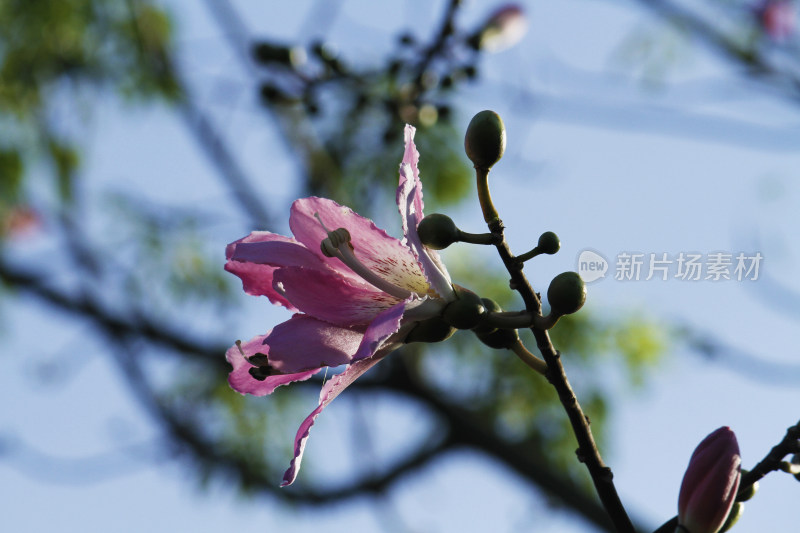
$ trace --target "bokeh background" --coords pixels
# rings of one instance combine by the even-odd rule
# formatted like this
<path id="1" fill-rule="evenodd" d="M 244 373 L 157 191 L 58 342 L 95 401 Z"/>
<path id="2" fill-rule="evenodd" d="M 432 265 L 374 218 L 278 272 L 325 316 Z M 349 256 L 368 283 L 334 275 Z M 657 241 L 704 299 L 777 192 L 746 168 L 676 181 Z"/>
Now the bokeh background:
<path id="1" fill-rule="evenodd" d="M 563 0 L 558 2 L 370 1 L 0 0 L 0 502 L 0 529 L 7 531 L 367 531 L 416 532 L 608 530 L 554 393 L 509 352 L 489 349 L 465 331 L 441 345 L 405 347 L 380 364 L 327 409 L 314 428 L 298 483 L 278 489 L 297 425 L 316 404 L 320 380 L 281 389 L 268 398 L 244 398 L 227 388 L 224 350 L 235 341 L 261 334 L 290 315 L 262 298 L 244 296 L 238 280 L 222 271 L 225 245 L 257 228 L 287 234 L 290 201 L 314 193 L 351 206 L 396 236 L 401 235 L 394 200 L 404 123 L 416 125 L 427 212 L 447 212 L 466 232 L 484 230 L 470 168 L 462 150 L 464 130 L 474 112 L 489 108 L 501 113 L 508 131 L 507 154 L 491 173 L 492 192 L 516 254 L 532 248 L 543 230 L 560 234 L 562 250 L 526 264 L 526 274 L 541 293 L 555 274 L 576 269 L 579 252 L 590 248 L 610 261 L 608 276 L 590 284 L 587 307 L 555 328 L 552 334 L 629 512 L 644 532 L 675 515 L 679 482 L 695 444 L 717 427 L 729 424 L 738 434 L 745 467 L 754 466 L 798 419 L 799 222 L 800 72 L 794 1 Z M 616 257 L 621 253 L 761 253 L 758 280 L 614 279 Z M 779 472 L 764 479 L 735 531 L 792 531 L 796 526 L 797 480 Z M 492 251 L 458 244 L 442 254 L 455 281 L 514 309 L 520 308 Z"/>

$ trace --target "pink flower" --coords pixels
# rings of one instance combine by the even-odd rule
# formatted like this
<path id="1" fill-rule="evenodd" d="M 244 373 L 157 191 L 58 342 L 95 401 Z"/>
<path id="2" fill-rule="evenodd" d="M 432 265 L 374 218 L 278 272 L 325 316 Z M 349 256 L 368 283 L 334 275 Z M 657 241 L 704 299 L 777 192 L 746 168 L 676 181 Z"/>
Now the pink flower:
<path id="1" fill-rule="evenodd" d="M 740 479 L 740 467 L 741 461 L 736 435 L 727 427 L 721 427 L 706 437 L 694 451 L 683 479 L 679 495 L 678 510 L 678 522 L 688 533 L 715 533 L 723 526 L 737 495 Z"/>
<path id="2" fill-rule="evenodd" d="M 502 51 L 512 47 L 522 40 L 527 31 L 528 23 L 524 12 L 518 4 L 508 4 L 498 9 L 491 14 L 483 27 L 476 36 L 478 48 L 494 53 Z"/>
<path id="3" fill-rule="evenodd" d="M 29 206 L 21 205 L 13 206 L 4 213 L 0 213 L 0 238 L 7 237 L 14 239 L 21 239 L 30 236 L 42 227 L 42 219 L 38 212 Z"/>
<path id="4" fill-rule="evenodd" d="M 784 41 L 790 37 L 795 30 L 796 10 L 793 0 L 765 0 L 762 4 L 756 11 L 762 27 L 765 32 L 772 40 L 780 42 Z"/>
<path id="5" fill-rule="evenodd" d="M 318 405 L 302 423 L 295 438 L 294 457 L 284 476 L 282 486 L 291 484 L 297 475 L 310 429 L 319 413 L 350 384 L 401 344 L 410 330 L 421 320 L 439 315 L 446 303 L 455 299 L 450 277 L 436 252 L 422 247 L 416 229 L 423 216 L 422 188 L 417 167 L 419 156 L 413 141 L 415 128 L 405 126 L 405 152 L 400 168 L 400 182 L 396 196 L 404 234 L 402 241 L 389 236 L 371 221 L 329 199 L 313 197 L 297 200 L 291 207 L 290 224 L 294 239 L 267 232 L 255 232 L 227 246 L 225 269 L 241 278 L 245 293 L 269 297 L 270 301 L 297 313 L 268 333 L 232 347 L 225 354 L 233 368 L 228 381 L 237 392 L 261 396 L 272 393 L 278 386 L 307 379 L 325 367 L 347 365 L 344 371 L 326 382 L 322 388 Z"/>

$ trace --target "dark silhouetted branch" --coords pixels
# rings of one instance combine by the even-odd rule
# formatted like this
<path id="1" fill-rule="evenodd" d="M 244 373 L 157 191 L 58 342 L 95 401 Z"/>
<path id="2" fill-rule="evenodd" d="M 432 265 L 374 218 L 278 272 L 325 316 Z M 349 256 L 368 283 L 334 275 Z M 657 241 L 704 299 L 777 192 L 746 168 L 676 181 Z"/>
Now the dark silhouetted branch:
<path id="1" fill-rule="evenodd" d="M 223 355 L 228 346 L 221 345 L 215 346 L 192 341 L 177 330 L 152 321 L 144 316 L 124 316 L 108 309 L 99 302 L 84 294 L 75 296 L 63 290 L 52 288 L 44 281 L 45 276 L 32 274 L 9 264 L 0 258 L 0 279 L 17 289 L 24 291 L 42 300 L 57 309 L 71 315 L 88 319 L 106 333 L 129 339 L 143 339 L 189 356 L 196 357 L 222 368 L 226 365 Z"/>

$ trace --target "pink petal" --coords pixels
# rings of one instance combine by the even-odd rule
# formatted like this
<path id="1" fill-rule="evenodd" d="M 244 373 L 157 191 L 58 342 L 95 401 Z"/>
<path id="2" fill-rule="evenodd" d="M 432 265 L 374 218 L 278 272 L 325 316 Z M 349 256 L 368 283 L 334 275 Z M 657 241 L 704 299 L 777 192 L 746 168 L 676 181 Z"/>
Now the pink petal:
<path id="1" fill-rule="evenodd" d="M 274 281 L 282 285 L 286 298 L 298 309 L 311 316 L 340 326 L 367 325 L 382 311 L 396 304 L 399 300 L 363 282 L 358 283 L 351 281 L 332 271 L 309 271 L 309 269 L 294 267 L 280 268 L 274 275 Z"/>
<path id="2" fill-rule="evenodd" d="M 351 236 L 356 257 L 369 269 L 395 285 L 422 295 L 427 294 L 428 284 L 414 255 L 409 248 L 377 227 L 371 220 L 362 217 L 350 209 L 328 199 L 313 197 L 296 200 L 291 208 L 290 227 L 297 240 L 316 253 L 330 266 L 348 277 L 361 279 L 337 259 L 325 257 L 319 248 L 320 244 L 328 235 L 314 214 L 317 213 L 326 227 L 332 231 L 341 228 L 347 229 Z"/>
<path id="3" fill-rule="evenodd" d="M 408 236 L 409 226 L 409 219 L 411 215 L 418 214 L 421 221 L 424 206 L 422 198 L 422 186 L 419 176 L 418 164 L 419 160 L 419 154 L 413 141 L 415 130 L 414 126 L 406 125 L 404 132 L 405 147 L 404 156 L 400 166 L 400 180 L 396 195 L 396 200 L 400 213 L 403 233 Z M 417 226 L 412 224 L 413 228 Z"/>
<path id="4" fill-rule="evenodd" d="M 272 303 L 281 305 L 292 311 L 297 311 L 273 286 L 273 275 L 276 267 L 268 265 L 237 261 L 233 259 L 240 244 L 256 242 L 279 242 L 290 243 L 295 242 L 290 238 L 268 232 L 253 232 L 249 235 L 228 245 L 226 249 L 226 259 L 225 270 L 239 277 L 242 281 L 244 291 L 248 294 L 256 296 L 267 296 Z"/>
<path id="5" fill-rule="evenodd" d="M 344 390 L 358 378 L 381 360 L 400 344 L 394 343 L 386 343 L 390 336 L 398 331 L 406 302 L 402 302 L 383 312 L 368 328 L 352 362 L 345 371 L 335 376 L 323 385 L 320 395 L 319 404 L 302 423 L 296 435 L 294 443 L 294 456 L 290 463 L 290 467 L 285 472 L 281 486 L 287 486 L 294 482 L 298 474 L 310 430 L 319 414 L 329 404 Z"/>
<path id="6" fill-rule="evenodd" d="M 238 244 L 235 248 L 231 259 L 242 262 L 249 262 L 277 267 L 292 266 L 317 269 L 322 269 L 326 268 L 318 256 L 299 243 L 282 241 L 266 241 L 264 242 L 245 242 Z"/>
<path id="7" fill-rule="evenodd" d="M 291 319 L 276 326 L 264 341 L 269 347 L 269 359 L 274 368 L 283 373 L 296 373 L 327 366 L 338 366 L 350 362 L 364 336 L 364 328 L 347 328 L 334 325 L 303 314 L 296 314 Z"/>
<path id="8" fill-rule="evenodd" d="M 229 375 L 228 382 L 233 389 L 243 394 L 251 394 L 257 396 L 262 396 L 270 394 L 278 387 L 292 382 L 306 380 L 318 372 L 321 368 L 290 374 L 278 374 L 270 376 L 263 380 L 259 380 L 252 376 L 249 371 L 255 366 L 248 362 L 239 350 L 238 346 L 234 345 L 226 351 L 226 358 L 233 368 Z M 268 347 L 262 344 L 267 335 L 261 335 L 241 344 L 242 350 L 247 357 L 260 353 L 268 356 Z"/>
<path id="9" fill-rule="evenodd" d="M 422 188 L 418 168 L 419 154 L 413 141 L 415 128 L 406 124 L 405 133 L 405 151 L 403 160 L 400 166 L 400 180 L 396 195 L 397 206 L 400 212 L 403 231 L 409 246 L 419 260 L 426 279 L 432 288 L 442 297 L 448 300 L 455 298 L 450 277 L 437 252 L 424 247 L 417 234 L 417 226 L 424 216 L 423 211 Z"/>
<path id="10" fill-rule="evenodd" d="M 373 356 L 387 339 L 393 334 L 398 332 L 407 305 L 416 298 L 412 296 L 407 300 L 400 302 L 378 314 L 368 327 L 360 344 L 352 359 L 354 361 L 360 360 Z"/>

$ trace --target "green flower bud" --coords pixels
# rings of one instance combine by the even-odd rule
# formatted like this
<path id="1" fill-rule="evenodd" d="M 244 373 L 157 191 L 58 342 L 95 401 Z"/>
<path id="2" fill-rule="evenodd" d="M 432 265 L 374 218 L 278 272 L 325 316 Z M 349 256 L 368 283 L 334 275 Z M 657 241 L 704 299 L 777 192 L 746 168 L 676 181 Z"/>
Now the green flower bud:
<path id="1" fill-rule="evenodd" d="M 475 115 L 468 126 L 465 138 L 465 149 L 466 153 L 476 168 L 489 169 L 502 158 L 506 144 L 506 131 L 502 120 L 498 114 L 489 110 L 484 110 Z"/>
<path id="2" fill-rule="evenodd" d="M 559 315 L 571 314 L 577 311 L 584 305 L 587 293 L 585 284 L 577 272 L 565 272 L 555 277 L 551 282 L 547 294 L 548 300 L 554 314 Z"/>
<path id="3" fill-rule="evenodd" d="M 446 248 L 450 245 L 459 240 L 459 230 L 453 221 L 447 216 L 443 214 L 435 213 L 423 218 L 417 227 L 417 232 L 423 245 L 434 250 L 440 250 Z"/>
<path id="4" fill-rule="evenodd" d="M 554 232 L 549 231 L 540 235 L 537 247 L 541 253 L 551 255 L 557 253 L 560 248 L 560 241 L 558 237 Z"/>
<path id="5" fill-rule="evenodd" d="M 449 338 L 457 330 L 440 317 L 434 317 L 429 319 L 422 321 L 409 332 L 405 339 L 404 343 L 421 342 L 431 343 L 444 341 Z"/>
<path id="6" fill-rule="evenodd" d="M 793 455 L 790 462 L 793 464 L 800 464 L 800 453 Z M 800 473 L 796 474 L 794 474 L 794 478 L 798 481 L 800 481 Z"/>
<path id="7" fill-rule="evenodd" d="M 744 502 L 750 500 L 754 496 L 757 491 L 759 487 L 759 482 L 757 481 L 751 485 L 744 490 L 740 490 L 740 492 L 735 501 Z M 741 469 L 741 476 L 744 477 L 749 471 L 745 469 Z"/>
<path id="8" fill-rule="evenodd" d="M 519 336 L 517 330 L 513 329 L 497 329 L 491 332 L 485 333 L 479 333 L 476 328 L 475 332 L 479 340 L 488 346 L 497 349 L 508 349 L 519 341 Z"/>
<path id="9" fill-rule="evenodd" d="M 501 307 L 495 301 L 488 298 L 481 298 L 481 300 L 487 313 L 498 313 L 503 311 Z M 497 330 L 497 328 L 485 325 L 479 325 L 472 329 L 478 335 L 485 335 L 493 332 Z"/>
<path id="10" fill-rule="evenodd" d="M 253 55 L 256 61 L 263 64 L 278 63 L 294 67 L 302 65 L 306 60 L 306 54 L 305 50 L 299 47 L 291 47 L 273 43 L 265 42 L 259 42 L 253 48 Z"/>
<path id="11" fill-rule="evenodd" d="M 458 329 L 471 329 L 479 324 L 482 316 L 486 310 L 480 297 L 476 294 L 462 287 L 456 286 L 456 294 L 458 299 L 448 304 L 445 308 L 442 316 L 444 320 L 452 326 Z"/>
<path id="12" fill-rule="evenodd" d="M 744 509 L 744 505 L 737 501 L 733 505 L 729 514 L 725 522 L 721 528 L 718 533 L 723 533 L 731 529 L 736 523 L 743 513 Z"/>

